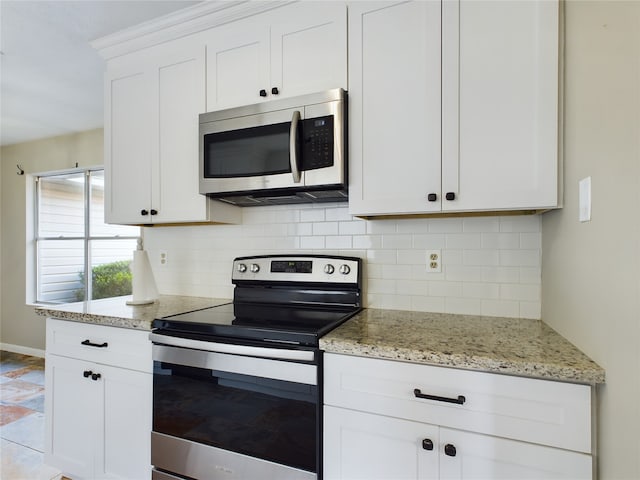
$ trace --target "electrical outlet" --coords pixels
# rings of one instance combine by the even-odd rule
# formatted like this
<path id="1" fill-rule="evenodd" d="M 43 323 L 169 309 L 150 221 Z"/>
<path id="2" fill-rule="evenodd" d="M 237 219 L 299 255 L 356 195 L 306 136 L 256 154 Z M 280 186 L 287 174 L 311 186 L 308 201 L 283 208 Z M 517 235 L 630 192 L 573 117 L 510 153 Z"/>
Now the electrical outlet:
<path id="1" fill-rule="evenodd" d="M 426 250 L 426 268 L 427 272 L 432 273 L 441 273 L 441 250 Z"/>
<path id="2" fill-rule="evenodd" d="M 160 251 L 159 256 L 160 267 L 161 266 L 166 266 L 168 262 L 168 256 L 166 251 Z"/>

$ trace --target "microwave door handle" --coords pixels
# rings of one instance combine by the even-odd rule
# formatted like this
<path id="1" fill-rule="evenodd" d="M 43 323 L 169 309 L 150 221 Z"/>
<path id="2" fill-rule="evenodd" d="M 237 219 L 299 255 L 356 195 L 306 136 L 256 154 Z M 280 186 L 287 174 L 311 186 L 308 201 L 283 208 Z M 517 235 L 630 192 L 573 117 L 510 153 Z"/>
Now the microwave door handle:
<path id="1" fill-rule="evenodd" d="M 294 183 L 300 183 L 301 177 L 298 161 L 298 129 L 301 116 L 299 111 L 297 110 L 293 112 L 290 129 L 290 143 L 289 147 L 290 157 L 290 165 Z"/>

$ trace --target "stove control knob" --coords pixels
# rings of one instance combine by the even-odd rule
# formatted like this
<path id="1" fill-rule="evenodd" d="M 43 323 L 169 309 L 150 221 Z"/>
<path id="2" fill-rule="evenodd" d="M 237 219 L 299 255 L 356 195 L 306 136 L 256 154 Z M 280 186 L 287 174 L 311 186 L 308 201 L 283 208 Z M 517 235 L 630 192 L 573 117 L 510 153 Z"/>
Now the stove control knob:
<path id="1" fill-rule="evenodd" d="M 260 269 L 259 265 L 254 263 L 255 264 L 251 264 L 250 271 L 253 273 L 258 273 Z"/>
<path id="2" fill-rule="evenodd" d="M 237 266 L 237 271 L 240 273 L 244 273 L 247 271 L 247 267 L 246 264 L 240 263 Z"/>
<path id="3" fill-rule="evenodd" d="M 324 267 L 324 273 L 329 274 L 333 274 L 335 270 L 334 266 L 331 264 L 326 264 Z"/>
<path id="4" fill-rule="evenodd" d="M 349 274 L 351 270 L 349 266 L 346 264 L 340 265 L 339 272 L 344 275 L 348 275 Z"/>

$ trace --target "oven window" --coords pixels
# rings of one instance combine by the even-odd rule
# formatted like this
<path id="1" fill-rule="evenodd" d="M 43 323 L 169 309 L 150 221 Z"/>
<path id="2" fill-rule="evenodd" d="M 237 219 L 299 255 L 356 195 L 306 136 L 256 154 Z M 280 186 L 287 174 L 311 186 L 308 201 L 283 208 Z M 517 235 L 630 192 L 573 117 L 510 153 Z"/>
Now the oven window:
<path id="1" fill-rule="evenodd" d="M 289 156 L 289 140 L 290 122 L 281 123 L 224 132 L 208 134 L 204 136 L 204 177 L 209 178 L 227 178 L 257 176 L 287 173 L 291 172 Z"/>
<path id="2" fill-rule="evenodd" d="M 154 361 L 153 414 L 153 430 L 157 432 L 309 471 L 316 472 L 316 432 L 318 409 L 316 386 L 302 384 L 178 365 Z"/>

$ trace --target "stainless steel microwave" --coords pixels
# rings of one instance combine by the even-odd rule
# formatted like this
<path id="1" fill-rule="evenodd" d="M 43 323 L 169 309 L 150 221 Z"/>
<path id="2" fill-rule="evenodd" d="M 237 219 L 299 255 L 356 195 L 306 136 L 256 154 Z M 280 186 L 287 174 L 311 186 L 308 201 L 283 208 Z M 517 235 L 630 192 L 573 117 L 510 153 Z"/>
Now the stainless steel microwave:
<path id="1" fill-rule="evenodd" d="M 265 102 L 258 104 L 200 114 L 199 192 L 217 199 L 242 206 L 315 202 L 343 201 L 348 199 L 347 190 L 346 130 L 347 94 L 342 88 L 319 93 Z"/>

